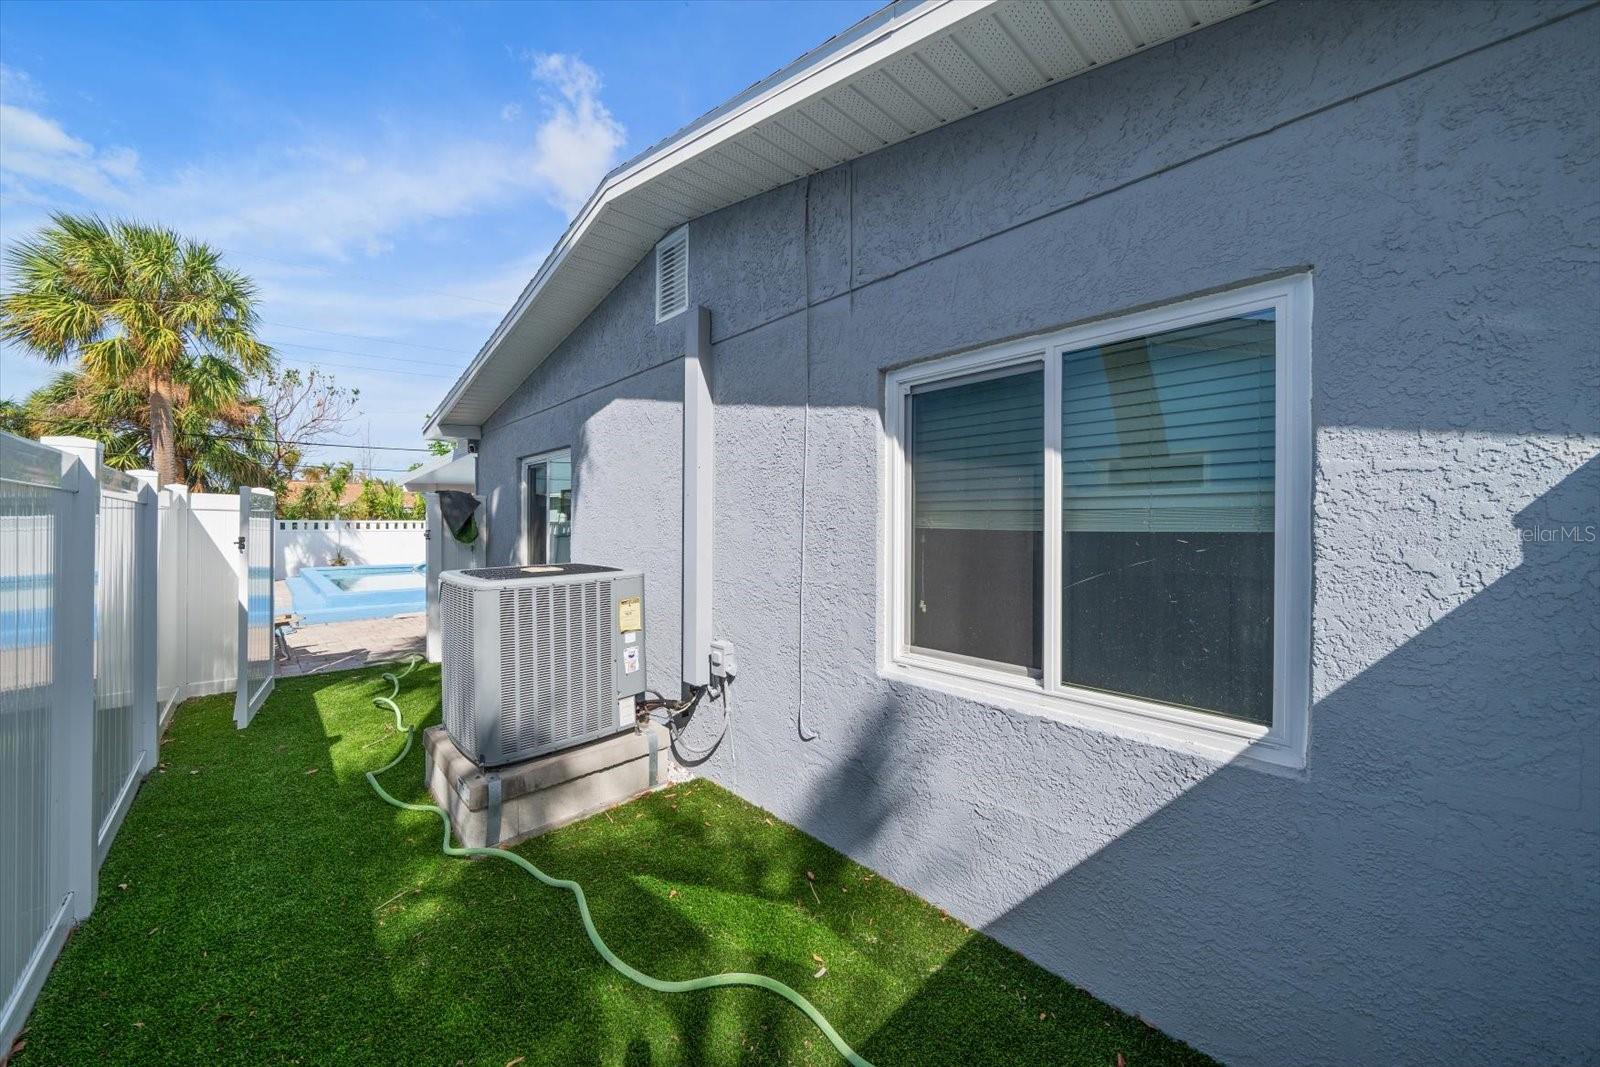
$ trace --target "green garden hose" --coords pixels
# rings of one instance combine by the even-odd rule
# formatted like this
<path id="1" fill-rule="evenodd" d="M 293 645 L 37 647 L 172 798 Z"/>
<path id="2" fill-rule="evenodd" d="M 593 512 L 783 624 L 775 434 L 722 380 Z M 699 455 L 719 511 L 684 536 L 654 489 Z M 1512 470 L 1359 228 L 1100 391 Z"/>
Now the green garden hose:
<path id="1" fill-rule="evenodd" d="M 393 686 L 390 695 L 374 697 L 374 704 L 393 713 L 396 730 L 405 733 L 405 743 L 397 757 L 382 767 L 366 773 L 366 779 L 379 796 L 390 805 L 403 810 L 435 813 L 443 823 L 442 852 L 453 857 L 493 856 L 512 862 L 547 886 L 568 890 L 575 896 L 584 927 L 591 944 L 609 965 L 632 981 L 658 992 L 690 992 L 728 986 L 749 986 L 767 990 L 789 1001 L 810 1019 L 852 1067 L 872 1067 L 869 1061 L 855 1052 L 811 1002 L 787 985 L 767 976 L 749 973 L 724 973 L 680 981 L 667 981 L 652 977 L 627 964 L 606 945 L 593 922 L 582 887 L 578 882 L 551 877 L 525 858 L 505 849 L 485 847 L 456 847 L 451 842 L 451 829 L 447 811 L 435 805 L 403 802 L 388 793 L 378 781 L 378 776 L 398 765 L 407 756 L 412 745 L 414 729 L 404 725 L 400 710 L 394 700 L 400 689 L 400 680 L 415 669 L 422 658 L 414 655 L 404 661 L 404 669 L 398 672 L 385 672 L 381 677 Z"/>

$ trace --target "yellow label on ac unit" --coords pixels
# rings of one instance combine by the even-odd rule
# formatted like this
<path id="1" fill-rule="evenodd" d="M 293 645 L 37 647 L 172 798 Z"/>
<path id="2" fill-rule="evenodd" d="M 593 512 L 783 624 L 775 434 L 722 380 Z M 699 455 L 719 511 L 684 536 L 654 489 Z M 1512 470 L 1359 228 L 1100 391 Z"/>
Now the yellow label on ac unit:
<path id="1" fill-rule="evenodd" d="M 640 597 L 628 597 L 621 599 L 618 603 L 618 628 L 622 632 L 642 631 L 642 601 Z"/>

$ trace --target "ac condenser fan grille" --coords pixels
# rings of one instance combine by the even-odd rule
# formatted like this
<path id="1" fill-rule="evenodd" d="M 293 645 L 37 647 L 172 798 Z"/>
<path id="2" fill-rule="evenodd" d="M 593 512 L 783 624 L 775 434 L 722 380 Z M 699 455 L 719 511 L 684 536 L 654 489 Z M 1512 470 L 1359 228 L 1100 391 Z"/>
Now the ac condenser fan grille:
<path id="1" fill-rule="evenodd" d="M 474 636 L 472 628 L 472 597 L 467 589 L 448 583 L 441 583 L 439 599 L 443 676 L 447 681 L 443 694 L 443 715 L 447 730 L 453 737 L 464 738 L 472 736 L 472 714 L 475 701 L 474 686 Z"/>
<path id="2" fill-rule="evenodd" d="M 613 596 L 610 580 L 500 590 L 499 594 L 502 743 L 522 751 L 544 749 L 569 739 L 594 736 L 615 718 L 612 629 L 609 620 Z"/>

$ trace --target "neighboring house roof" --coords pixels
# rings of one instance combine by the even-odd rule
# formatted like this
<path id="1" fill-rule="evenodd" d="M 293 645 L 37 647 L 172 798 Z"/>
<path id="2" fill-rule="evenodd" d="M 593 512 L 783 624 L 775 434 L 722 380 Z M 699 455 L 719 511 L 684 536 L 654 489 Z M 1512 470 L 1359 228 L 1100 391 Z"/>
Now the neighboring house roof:
<path id="1" fill-rule="evenodd" d="M 360 475 L 356 474 L 352 476 L 345 486 L 339 502 L 341 506 L 352 504 L 361 497 L 363 480 Z M 291 479 L 286 483 L 283 495 L 284 501 L 296 498 L 308 487 L 322 483 L 322 479 L 311 478 L 309 479 Z M 408 504 L 414 499 L 415 493 L 408 486 L 403 498 Z M 402 480 L 402 487 L 406 483 Z"/>
<path id="2" fill-rule="evenodd" d="M 474 436 L 477 428 L 667 233 L 690 220 L 933 129 L 1245 11 L 1265 0 L 900 0 L 881 9 L 614 170 L 603 179 L 497 328 L 448 393 L 426 426 L 429 436 Z"/>

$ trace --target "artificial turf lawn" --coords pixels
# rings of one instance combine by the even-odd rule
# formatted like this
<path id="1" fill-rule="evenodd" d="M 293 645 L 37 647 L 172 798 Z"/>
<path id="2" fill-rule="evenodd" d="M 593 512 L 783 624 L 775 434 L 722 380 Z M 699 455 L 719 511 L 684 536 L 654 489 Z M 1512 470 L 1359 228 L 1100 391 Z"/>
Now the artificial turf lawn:
<path id="1" fill-rule="evenodd" d="M 373 670 L 283 680 L 250 728 L 234 730 L 231 695 L 198 699 L 180 709 L 161 747 L 161 770 L 144 785 L 103 868 L 97 912 L 71 939 L 35 1006 L 16 1064 L 153 1063 L 618 1064 L 840 1064 L 830 1045 L 796 1009 L 769 993 L 742 988 L 669 995 L 640 988 L 608 968 L 588 944 L 570 894 L 547 888 L 505 861 L 449 859 L 438 852 L 440 825 L 434 814 L 400 812 L 380 802 L 362 776 L 399 750 L 391 718 L 370 703 L 389 688 Z M 811 999 L 858 1051 L 879 1066 L 948 1064 L 1127 1065 L 1210 1063 L 1205 1057 L 1105 1005 L 707 780 L 655 793 L 518 847 L 545 871 L 582 882 L 601 933 L 625 960 L 656 976 L 679 979 L 722 971 L 758 971 L 787 982 Z M 398 701 L 408 724 L 438 720 L 438 668 L 423 668 L 407 678 Z M 420 744 L 384 781 L 402 799 L 423 800 Z"/>

